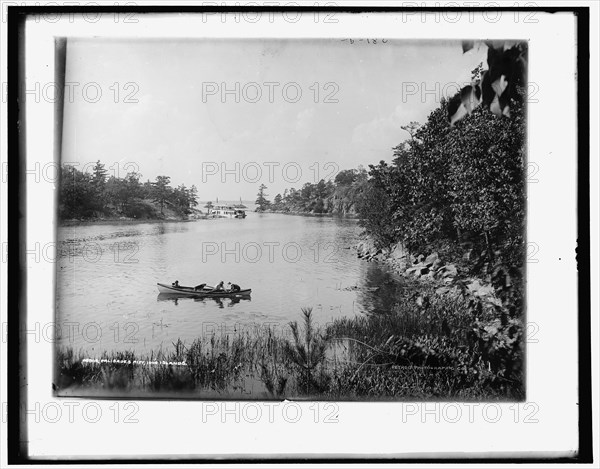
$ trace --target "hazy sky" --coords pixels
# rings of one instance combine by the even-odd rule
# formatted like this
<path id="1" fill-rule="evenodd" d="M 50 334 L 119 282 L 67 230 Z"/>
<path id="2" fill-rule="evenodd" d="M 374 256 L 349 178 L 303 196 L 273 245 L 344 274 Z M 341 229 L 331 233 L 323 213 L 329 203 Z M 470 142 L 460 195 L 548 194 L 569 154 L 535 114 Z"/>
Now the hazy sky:
<path id="1" fill-rule="evenodd" d="M 399 127 L 413 120 L 422 122 L 439 103 L 440 97 L 454 94 L 459 86 L 470 79 L 470 71 L 486 57 L 485 47 L 463 55 L 459 42 L 379 42 L 328 40 L 142 40 L 68 39 L 66 81 L 74 92 L 65 94 L 65 118 L 63 130 L 63 162 L 77 162 L 81 165 L 99 159 L 122 177 L 129 170 L 138 168 L 145 180 L 161 175 L 170 175 L 172 185 L 185 184 L 198 186 L 200 200 L 255 198 L 259 183 L 265 183 L 270 198 L 287 187 L 299 187 L 336 171 L 391 159 L 391 148 L 409 136 Z"/>

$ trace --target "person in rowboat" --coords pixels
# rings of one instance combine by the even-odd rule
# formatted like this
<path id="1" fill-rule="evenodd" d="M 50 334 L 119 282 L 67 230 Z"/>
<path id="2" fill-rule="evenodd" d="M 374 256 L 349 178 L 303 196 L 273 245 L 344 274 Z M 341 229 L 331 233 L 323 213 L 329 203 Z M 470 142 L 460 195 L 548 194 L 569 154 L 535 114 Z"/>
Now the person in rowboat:
<path id="1" fill-rule="evenodd" d="M 225 282 L 221 281 L 214 287 L 213 291 L 216 292 L 221 291 L 225 291 L 224 287 L 224 283 Z"/>
<path id="2" fill-rule="evenodd" d="M 236 284 L 232 284 L 231 282 L 228 282 L 229 289 L 227 290 L 230 292 L 237 292 L 241 291 L 241 290 L 240 286 Z"/>
<path id="3" fill-rule="evenodd" d="M 177 279 L 173 284 L 172 282 L 172 286 L 175 287 L 179 287 L 179 283 Z"/>

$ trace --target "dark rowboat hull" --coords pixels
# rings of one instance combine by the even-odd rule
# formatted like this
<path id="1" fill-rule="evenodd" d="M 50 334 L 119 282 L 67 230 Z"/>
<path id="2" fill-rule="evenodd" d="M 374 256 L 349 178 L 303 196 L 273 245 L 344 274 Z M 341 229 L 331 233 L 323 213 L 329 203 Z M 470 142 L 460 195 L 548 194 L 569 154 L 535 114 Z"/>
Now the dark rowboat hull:
<path id="1" fill-rule="evenodd" d="M 196 290 L 192 287 L 183 287 L 185 286 L 176 287 L 165 284 L 157 283 L 160 294 L 166 294 L 183 296 L 206 297 L 226 297 L 247 296 L 251 294 L 252 289 L 246 289 L 235 292 L 221 291 L 216 292 L 211 288 L 205 288 L 201 290 Z"/>

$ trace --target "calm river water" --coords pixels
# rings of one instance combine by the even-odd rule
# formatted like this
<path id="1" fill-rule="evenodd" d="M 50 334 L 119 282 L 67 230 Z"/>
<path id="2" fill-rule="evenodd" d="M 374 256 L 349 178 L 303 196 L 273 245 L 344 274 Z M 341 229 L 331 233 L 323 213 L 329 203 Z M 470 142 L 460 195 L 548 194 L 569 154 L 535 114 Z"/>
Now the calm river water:
<path id="1" fill-rule="evenodd" d="M 331 218 L 249 213 L 245 220 L 227 219 L 203 220 L 187 222 L 120 224 L 87 224 L 59 228 L 58 241 L 62 248 L 62 255 L 57 264 L 57 318 L 58 343 L 94 357 L 105 351 L 133 350 L 148 353 L 161 347 L 167 351 L 179 337 L 188 344 L 196 337 L 214 332 L 232 332 L 262 325 L 284 328 L 290 321 L 301 320 L 301 307 L 312 307 L 316 322 L 322 326 L 338 317 L 375 313 L 390 309 L 400 291 L 399 278 L 384 266 L 358 259 L 352 246 L 356 244 L 361 230 L 356 220 Z M 182 285 L 215 284 L 221 280 L 252 289 L 250 300 L 166 298 L 158 293 L 156 282 L 170 283 L 176 280 Z"/>

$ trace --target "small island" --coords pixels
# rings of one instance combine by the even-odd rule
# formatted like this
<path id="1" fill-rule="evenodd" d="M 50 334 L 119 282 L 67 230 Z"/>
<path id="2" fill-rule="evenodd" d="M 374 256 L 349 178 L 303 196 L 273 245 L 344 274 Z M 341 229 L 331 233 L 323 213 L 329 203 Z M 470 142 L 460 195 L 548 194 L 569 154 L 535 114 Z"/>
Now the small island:
<path id="1" fill-rule="evenodd" d="M 59 204 L 59 219 L 62 226 L 79 222 L 150 221 L 180 221 L 207 218 L 207 214 L 198 209 L 198 192 L 195 184 L 188 188 L 183 183 L 175 188 L 170 185 L 170 177 L 163 175 L 157 176 L 155 181 L 141 182 L 141 174 L 134 171 L 128 173 L 122 179 L 116 175 L 110 175 L 104 164 L 98 160 L 90 172 L 81 171 L 72 165 L 64 164 L 61 169 Z"/>

